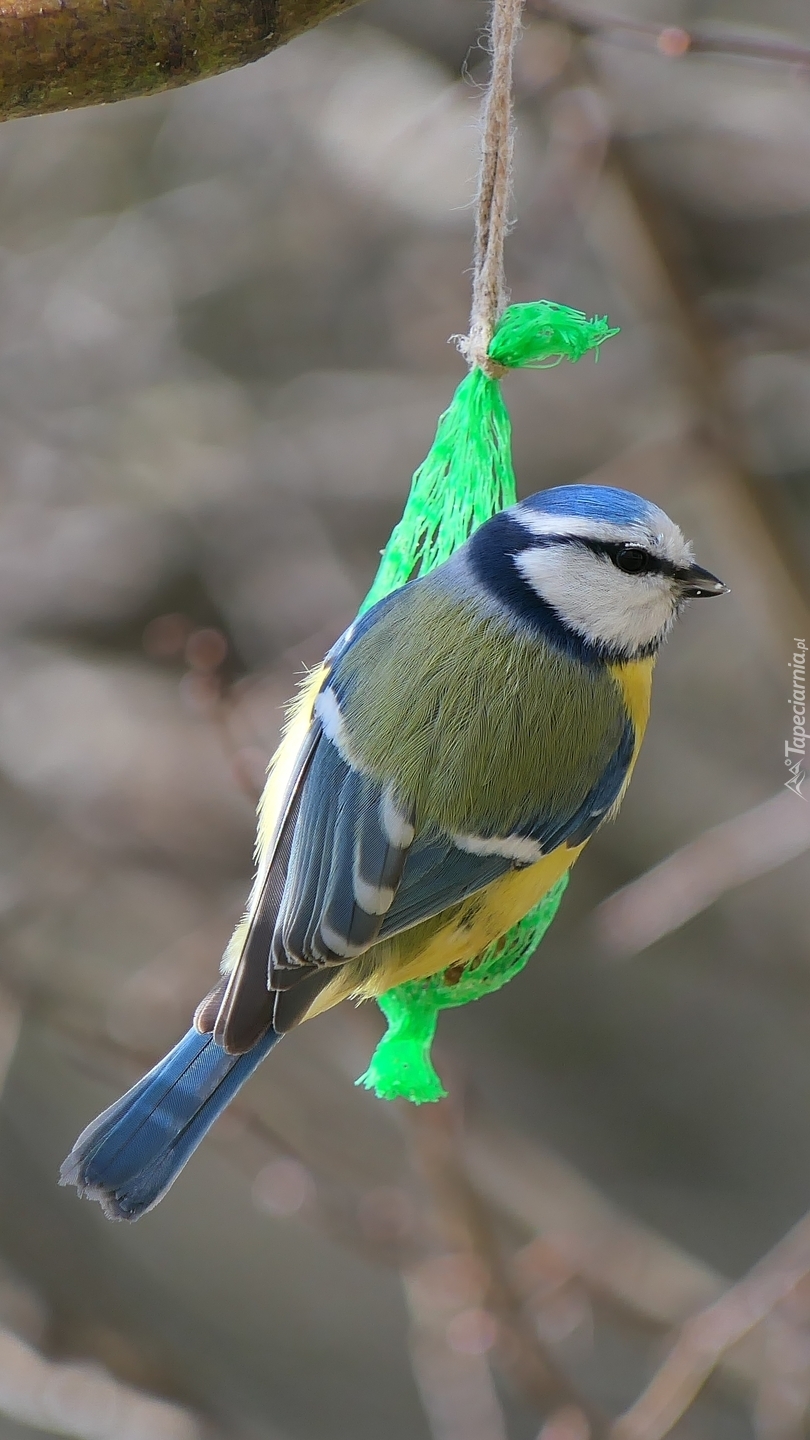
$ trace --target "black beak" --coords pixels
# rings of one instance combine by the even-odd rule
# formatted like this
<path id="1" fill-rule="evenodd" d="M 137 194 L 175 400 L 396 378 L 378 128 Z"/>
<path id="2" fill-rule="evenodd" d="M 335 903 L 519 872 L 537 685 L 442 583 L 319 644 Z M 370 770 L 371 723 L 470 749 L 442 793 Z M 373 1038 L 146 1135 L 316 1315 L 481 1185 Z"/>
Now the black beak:
<path id="1" fill-rule="evenodd" d="M 692 565 L 677 572 L 677 578 L 683 598 L 705 598 L 729 593 L 729 588 L 718 578 L 698 565 Z"/>

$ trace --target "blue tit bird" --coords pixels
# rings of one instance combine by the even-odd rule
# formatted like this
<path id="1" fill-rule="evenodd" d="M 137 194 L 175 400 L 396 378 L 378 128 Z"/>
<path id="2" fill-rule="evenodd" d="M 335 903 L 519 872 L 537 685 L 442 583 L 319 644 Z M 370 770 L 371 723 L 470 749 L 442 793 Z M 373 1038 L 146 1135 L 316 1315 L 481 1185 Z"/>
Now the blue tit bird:
<path id="1" fill-rule="evenodd" d="M 198 1007 L 192 1028 L 167 1057 L 83 1132 L 62 1168 L 62 1177 L 114 1218 L 137 1219 L 163 1196 L 218 1115 L 283 1034 L 346 998 L 364 999 L 470 960 L 519 921 L 570 868 L 591 836 L 618 809 L 633 770 L 648 718 L 655 655 L 687 599 L 722 594 L 724 583 L 697 565 L 679 527 L 652 503 L 623 490 L 574 484 L 541 492 L 488 520 L 447 562 L 381 600 L 343 634 L 302 693 L 271 771 L 260 813 L 257 873 L 246 916 L 226 953 L 221 980 Z"/>

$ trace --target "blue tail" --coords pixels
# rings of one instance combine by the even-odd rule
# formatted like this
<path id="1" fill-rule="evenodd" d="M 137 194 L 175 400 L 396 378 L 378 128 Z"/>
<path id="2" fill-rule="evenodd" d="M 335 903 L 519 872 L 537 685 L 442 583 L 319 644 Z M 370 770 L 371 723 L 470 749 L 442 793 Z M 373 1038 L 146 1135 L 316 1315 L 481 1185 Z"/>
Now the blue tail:
<path id="1" fill-rule="evenodd" d="M 80 1135 L 61 1169 L 60 1184 L 76 1186 L 81 1195 L 98 1201 L 108 1218 L 134 1220 L 153 1207 L 165 1194 L 215 1120 L 280 1037 L 271 1029 L 244 1055 L 229 1055 L 210 1036 L 191 1029 L 171 1052 L 122 1098 L 106 1110 Z"/>

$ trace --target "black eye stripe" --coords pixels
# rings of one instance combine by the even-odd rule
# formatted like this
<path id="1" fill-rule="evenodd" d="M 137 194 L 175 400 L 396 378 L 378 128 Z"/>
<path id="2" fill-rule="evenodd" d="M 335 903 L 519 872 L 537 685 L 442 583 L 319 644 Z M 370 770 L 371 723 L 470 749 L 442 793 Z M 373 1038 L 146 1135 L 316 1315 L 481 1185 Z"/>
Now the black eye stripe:
<path id="1" fill-rule="evenodd" d="M 628 541 L 605 541 L 583 536 L 560 534 L 537 537 L 531 541 L 529 545 L 540 547 L 566 545 L 583 548 L 598 556 L 610 559 L 616 565 L 620 551 L 631 549 L 643 551 L 646 561 L 643 569 L 633 573 L 644 574 L 662 574 L 676 578 L 684 576 L 685 570 L 664 557 L 654 555 L 643 545 Z"/>
<path id="2" fill-rule="evenodd" d="M 661 574 L 674 577 L 680 572 L 674 563 L 663 557 L 653 554 L 642 545 L 635 545 L 631 542 L 603 542 L 586 540 L 586 545 L 593 553 L 605 555 L 620 569 L 619 558 L 622 551 L 640 551 L 644 558 L 644 565 L 637 572 L 628 571 L 624 573 L 653 574 Z"/>

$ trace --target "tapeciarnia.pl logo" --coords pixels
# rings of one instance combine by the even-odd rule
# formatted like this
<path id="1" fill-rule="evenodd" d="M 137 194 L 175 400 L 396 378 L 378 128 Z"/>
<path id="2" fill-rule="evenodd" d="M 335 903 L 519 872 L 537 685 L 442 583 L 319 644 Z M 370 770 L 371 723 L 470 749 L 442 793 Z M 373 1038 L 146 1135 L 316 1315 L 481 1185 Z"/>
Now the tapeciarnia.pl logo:
<path id="1" fill-rule="evenodd" d="M 790 702 L 793 714 L 791 740 L 785 740 L 785 764 L 790 772 L 789 778 L 784 782 L 786 787 L 803 799 L 802 786 L 806 778 L 804 763 L 807 752 L 808 733 L 806 729 L 806 666 L 807 644 L 805 639 L 794 637 L 795 650 L 790 663 L 792 675 L 792 692 Z"/>

